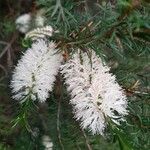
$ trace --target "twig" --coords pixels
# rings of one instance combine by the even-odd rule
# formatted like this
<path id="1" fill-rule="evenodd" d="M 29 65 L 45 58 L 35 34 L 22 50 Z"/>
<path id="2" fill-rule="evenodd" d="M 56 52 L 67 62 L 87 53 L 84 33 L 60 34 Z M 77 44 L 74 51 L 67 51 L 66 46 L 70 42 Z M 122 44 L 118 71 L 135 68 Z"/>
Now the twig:
<path id="1" fill-rule="evenodd" d="M 92 147 L 90 146 L 88 138 L 87 138 L 86 134 L 82 128 L 82 132 L 85 139 L 88 150 L 92 150 Z"/>
<path id="2" fill-rule="evenodd" d="M 9 1 L 10 0 L 6 0 L 7 5 L 10 13 L 12 15 L 14 13 L 14 9 L 12 9 L 11 5 Z"/>
<path id="3" fill-rule="evenodd" d="M 140 82 L 138 79 L 129 89 L 131 90 L 135 89 L 139 86 Z"/>
<path id="4" fill-rule="evenodd" d="M 0 68 L 4 71 L 6 77 L 8 74 L 8 73 L 4 66 L 0 64 Z"/>
<path id="5" fill-rule="evenodd" d="M 12 48 L 9 48 L 7 52 L 7 61 L 8 69 L 10 70 L 13 64 L 12 57 L 12 53 L 11 52 Z"/>
<path id="6" fill-rule="evenodd" d="M 48 132 L 47 121 L 46 113 L 48 112 L 48 104 L 46 103 L 42 103 L 38 105 L 39 116 L 41 123 L 42 126 L 45 133 L 47 133 Z"/>
<path id="7" fill-rule="evenodd" d="M 12 46 L 13 44 L 16 40 L 18 36 L 18 35 L 15 31 L 12 37 L 10 42 L 2 42 L 4 41 L 0 42 L 6 45 L 6 46 L 2 52 L 0 54 L 0 59 L 4 56 L 5 52 L 7 55 L 7 62 L 8 70 L 11 70 L 13 63 L 13 56 L 12 49 L 13 51 Z"/>
<path id="8" fill-rule="evenodd" d="M 150 45 L 150 42 L 148 41 L 146 41 L 140 38 L 133 36 L 133 40 L 136 40 L 148 45 Z"/>
<path id="9" fill-rule="evenodd" d="M 60 124 L 60 117 L 61 103 L 62 94 L 61 91 L 61 82 L 60 75 L 58 75 L 57 80 L 56 95 L 57 98 L 58 96 L 58 102 L 57 117 L 57 130 L 59 142 L 62 150 L 64 150 L 64 147 L 61 139 Z"/>
<path id="10" fill-rule="evenodd" d="M 135 94 L 140 94 L 145 95 L 149 95 L 149 93 L 147 92 L 138 91 L 134 91 Z"/>
<path id="11" fill-rule="evenodd" d="M 57 118 L 57 129 L 59 142 L 61 146 L 62 150 L 64 150 L 64 147 L 62 143 L 60 130 L 59 126 L 60 122 L 60 113 L 61 105 L 60 100 L 58 104 Z"/>
<path id="12" fill-rule="evenodd" d="M 7 45 L 8 43 L 4 41 L 0 41 L 0 44 Z"/>
<path id="13" fill-rule="evenodd" d="M 17 34 L 15 32 L 12 37 L 11 41 L 8 44 L 7 42 L 6 43 L 1 41 L 1 43 L 3 43 L 3 44 L 5 43 L 7 46 L 4 49 L 0 55 L 0 58 L 2 58 L 4 54 L 11 48 L 12 45 L 15 41 L 17 39 Z M 6 43 L 7 43 L 7 44 Z"/>
<path id="14" fill-rule="evenodd" d="M 132 96 L 134 94 L 149 95 L 149 90 L 148 92 L 140 91 L 136 90 L 126 89 L 126 93 L 128 96 Z"/>
<path id="15" fill-rule="evenodd" d="M 117 37 L 115 37 L 116 43 L 117 44 L 121 51 L 123 51 L 123 46 L 119 37 L 115 36 Z"/>

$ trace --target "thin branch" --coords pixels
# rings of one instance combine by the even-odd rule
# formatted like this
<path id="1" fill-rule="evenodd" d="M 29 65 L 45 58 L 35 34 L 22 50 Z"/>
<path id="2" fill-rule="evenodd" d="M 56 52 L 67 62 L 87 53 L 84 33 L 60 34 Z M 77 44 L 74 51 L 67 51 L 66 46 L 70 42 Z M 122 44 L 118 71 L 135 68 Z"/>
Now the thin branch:
<path id="1" fill-rule="evenodd" d="M 147 92 L 135 91 L 133 92 L 136 94 L 140 94 L 145 95 L 149 95 L 149 93 Z"/>
<path id="2" fill-rule="evenodd" d="M 1 42 L 3 41 L 0 42 L 4 44 L 5 43 L 6 45 L 6 46 L 2 52 L 1 51 L 0 58 L 2 58 L 5 53 L 10 49 L 12 45 L 15 41 L 17 39 L 17 35 L 18 34 L 14 33 L 10 42 L 6 44 L 5 42 Z"/>
<path id="3" fill-rule="evenodd" d="M 83 137 L 84 135 L 85 140 L 88 150 L 92 150 L 92 148 L 89 143 L 89 141 L 86 135 L 86 134 L 82 128 Z"/>
<path id="4" fill-rule="evenodd" d="M 4 66 L 0 64 L 0 68 L 4 71 L 5 75 L 4 74 L 5 78 L 8 74 L 8 73 Z"/>
<path id="5" fill-rule="evenodd" d="M 61 89 L 61 82 L 60 75 L 58 75 L 57 82 L 57 86 L 56 90 L 57 94 L 56 92 L 56 97 L 58 97 L 58 102 L 57 117 L 57 130 L 59 142 L 62 150 L 64 150 L 64 147 L 62 141 L 60 129 L 60 117 L 61 103 L 62 96 Z"/>
<path id="6" fill-rule="evenodd" d="M 150 42 L 147 40 L 146 42 L 145 40 L 134 36 L 133 39 L 137 41 L 141 42 L 145 44 L 150 45 Z"/>
<path id="7" fill-rule="evenodd" d="M 60 127 L 59 128 L 60 124 L 60 113 L 61 105 L 60 100 L 58 104 L 57 117 L 57 129 L 59 142 L 61 146 L 62 150 L 64 150 L 64 146 L 63 146 L 61 138 Z"/>
<path id="8" fill-rule="evenodd" d="M 8 43 L 4 41 L 0 41 L 0 44 L 5 45 L 9 44 Z"/>

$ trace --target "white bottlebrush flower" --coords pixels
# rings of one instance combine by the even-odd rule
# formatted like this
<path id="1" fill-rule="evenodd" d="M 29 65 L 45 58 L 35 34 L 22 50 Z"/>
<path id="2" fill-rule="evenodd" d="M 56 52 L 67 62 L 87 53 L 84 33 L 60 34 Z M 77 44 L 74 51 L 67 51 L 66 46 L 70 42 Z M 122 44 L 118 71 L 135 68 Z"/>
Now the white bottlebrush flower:
<path id="1" fill-rule="evenodd" d="M 53 148 L 53 144 L 50 137 L 46 135 L 45 134 L 42 138 L 42 144 L 45 146 L 45 150 L 52 150 Z"/>
<path id="2" fill-rule="evenodd" d="M 49 96 L 49 92 L 52 91 L 53 84 L 55 80 L 55 75 L 57 75 L 62 59 L 62 55 L 57 53 L 54 42 L 50 42 L 48 45 L 47 42 L 43 40 L 38 40 L 32 44 L 32 47 L 27 50 L 18 64 L 15 69 L 14 73 L 12 77 L 11 85 L 13 94 L 14 94 L 13 98 L 17 100 L 20 100 L 26 97 L 30 92 L 32 100 L 36 100 L 36 96 L 40 102 L 41 102 L 45 101 L 48 97 Z"/>
<path id="3" fill-rule="evenodd" d="M 98 134 L 103 134 L 107 123 L 106 118 L 110 117 L 109 118 L 116 123 L 119 123 L 122 119 L 123 121 L 124 116 L 127 115 L 127 101 L 122 89 L 121 88 L 115 80 L 115 76 L 109 73 L 109 68 L 105 65 L 102 62 L 100 58 L 96 55 L 94 51 L 91 51 L 90 56 L 80 51 L 80 52 L 74 54 L 72 58 L 65 64 L 61 67 L 62 71 L 61 71 L 64 76 L 68 91 L 71 92 L 71 98 L 70 103 L 73 105 L 74 109 L 75 117 L 76 119 L 81 121 L 81 127 L 84 128 L 89 128 L 92 132 L 93 134 L 100 133 Z"/>
<path id="4" fill-rule="evenodd" d="M 45 38 L 47 36 L 51 37 L 54 31 L 52 27 L 50 26 L 46 26 L 44 27 L 40 27 L 33 30 L 27 33 L 25 38 L 29 38 L 33 40 L 37 40 L 39 38 Z"/>
<path id="5" fill-rule="evenodd" d="M 29 14 L 24 14 L 19 16 L 16 20 L 15 22 L 16 24 L 16 29 L 22 33 L 27 33 L 29 31 L 31 22 L 31 14 L 27 13 Z"/>

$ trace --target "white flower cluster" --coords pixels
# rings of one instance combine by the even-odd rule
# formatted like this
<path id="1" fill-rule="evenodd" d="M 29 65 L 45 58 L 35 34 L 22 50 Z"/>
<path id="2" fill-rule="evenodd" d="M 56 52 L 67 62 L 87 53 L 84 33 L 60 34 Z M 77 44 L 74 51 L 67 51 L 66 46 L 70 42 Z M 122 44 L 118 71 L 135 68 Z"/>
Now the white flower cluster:
<path id="1" fill-rule="evenodd" d="M 25 13 L 27 14 L 23 14 L 18 17 L 15 22 L 16 25 L 16 29 L 20 32 L 25 34 L 26 33 L 31 29 L 33 23 L 35 26 L 36 27 L 40 27 L 44 26 L 45 19 L 42 14 L 38 13 L 37 14 L 34 19 L 32 15 L 31 14 L 31 13 Z"/>
<path id="2" fill-rule="evenodd" d="M 22 33 L 27 33 L 29 31 L 31 22 L 31 14 L 27 13 L 29 14 L 24 14 L 19 16 L 16 20 L 15 22 L 16 24 L 16 29 Z"/>
<path id="3" fill-rule="evenodd" d="M 49 96 L 49 92 L 52 91 L 53 84 L 55 80 L 55 76 L 57 75 L 62 59 L 62 55 L 57 53 L 54 42 L 50 42 L 49 44 L 44 40 L 40 39 L 42 40 L 38 40 L 32 44 L 32 47 L 27 50 L 15 69 L 14 74 L 13 74 L 11 83 L 12 91 L 14 94 L 13 98 L 17 100 L 19 100 L 23 99 L 28 95 L 30 94 L 32 99 L 35 100 L 37 97 L 40 102 L 41 102 L 45 101 L 48 97 Z"/>
<path id="4" fill-rule="evenodd" d="M 126 111 L 127 105 L 126 96 L 124 95 L 122 90 L 121 88 L 115 80 L 115 76 L 109 73 L 109 69 L 105 64 L 104 66 L 100 58 L 96 55 L 94 51 L 91 51 L 89 55 L 86 53 L 84 53 L 79 50 L 79 52 L 74 54 L 73 55 L 72 59 L 71 59 L 65 64 L 61 67 L 62 71 L 61 72 L 64 76 L 68 91 L 71 92 L 71 99 L 70 101 L 74 108 L 75 117 L 76 119 L 81 121 L 81 127 L 84 128 L 89 128 L 92 132 L 93 134 L 100 133 L 98 134 L 103 134 L 106 126 L 106 118 L 110 117 L 109 118 L 116 123 L 119 123 L 120 120 L 123 120 L 124 115 L 127 115 L 127 109 Z"/>
<path id="5" fill-rule="evenodd" d="M 53 148 L 53 144 L 49 136 L 45 135 L 42 137 L 42 143 L 45 147 L 45 150 L 52 150 Z"/>
<path id="6" fill-rule="evenodd" d="M 72 58 L 67 61 L 64 65 L 61 65 L 62 60 L 63 62 L 62 54 L 57 52 L 56 47 L 54 42 L 47 43 L 49 41 L 44 40 L 45 36 L 51 36 L 53 29 L 48 26 L 36 29 L 30 32 L 26 37 L 32 38 L 36 38 L 32 45 L 32 47 L 27 50 L 22 58 L 19 62 L 14 72 L 11 83 L 12 91 L 14 95 L 13 98 L 22 102 L 30 94 L 32 101 L 37 99 L 41 102 L 45 102 L 49 95 L 49 92 L 52 90 L 55 78 L 60 68 L 63 76 L 64 76 L 67 89 L 71 94 L 71 98 L 70 103 L 73 105 L 75 117 L 77 120 L 81 121 L 81 126 L 83 129 L 88 128 L 94 134 L 98 133 L 103 135 L 105 129 L 107 125 L 107 119 L 111 119 L 114 123 L 118 124 L 124 120 L 124 116 L 128 114 L 127 107 L 127 100 L 125 95 L 122 89 L 116 81 L 116 77 L 109 72 L 109 68 L 103 64 L 101 60 L 96 54 L 93 50 L 88 50 L 86 53 L 81 51 L 80 49 L 72 55 Z"/>

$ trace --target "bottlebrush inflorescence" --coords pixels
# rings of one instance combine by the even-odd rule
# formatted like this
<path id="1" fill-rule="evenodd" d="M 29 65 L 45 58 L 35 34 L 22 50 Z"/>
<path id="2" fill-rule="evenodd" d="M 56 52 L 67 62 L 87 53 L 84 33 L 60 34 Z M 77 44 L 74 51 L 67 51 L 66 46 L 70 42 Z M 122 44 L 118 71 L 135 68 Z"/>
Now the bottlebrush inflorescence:
<path id="1" fill-rule="evenodd" d="M 108 68 L 96 54 L 94 50 L 88 49 L 85 53 L 80 49 L 74 51 L 67 61 L 63 61 L 61 50 L 58 51 L 54 42 L 48 42 L 45 36 L 51 36 L 53 30 L 50 26 L 46 26 L 48 27 L 39 28 L 27 34 L 25 38 L 33 38 L 33 43 L 31 47 L 25 53 L 19 62 L 15 69 L 12 77 L 11 86 L 14 99 L 21 101 L 25 101 L 28 95 L 33 100 L 38 100 L 41 102 L 45 102 L 53 88 L 55 77 L 58 73 L 59 69 L 65 80 L 65 83 L 67 87 L 67 91 L 70 93 L 71 97 L 70 103 L 72 104 L 76 120 L 79 120 L 81 123 L 81 127 L 84 129 L 88 128 L 93 134 L 103 134 L 107 124 L 107 120 L 109 119 L 117 124 L 124 120 L 124 116 L 128 114 L 127 107 L 127 100 L 125 95 L 122 89 L 116 81 L 115 76 L 110 73 Z"/>

